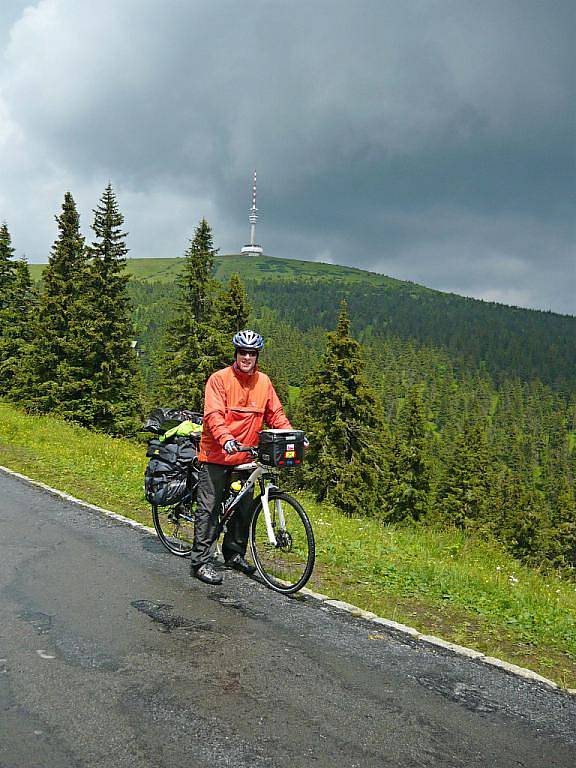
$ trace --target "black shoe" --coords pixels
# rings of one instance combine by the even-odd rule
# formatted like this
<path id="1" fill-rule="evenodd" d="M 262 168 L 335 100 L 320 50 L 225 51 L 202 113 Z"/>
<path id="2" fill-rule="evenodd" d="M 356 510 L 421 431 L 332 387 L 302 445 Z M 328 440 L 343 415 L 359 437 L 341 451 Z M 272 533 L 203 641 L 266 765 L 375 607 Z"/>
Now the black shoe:
<path id="1" fill-rule="evenodd" d="M 212 585 L 218 585 L 223 582 L 223 578 L 221 574 L 216 571 L 210 563 L 206 563 L 201 565 L 194 570 L 194 576 L 203 582 Z"/>
<path id="2" fill-rule="evenodd" d="M 238 553 L 228 559 L 225 563 L 226 567 L 239 571 L 247 575 L 252 575 L 256 570 L 255 566 L 250 565 L 243 556 Z"/>

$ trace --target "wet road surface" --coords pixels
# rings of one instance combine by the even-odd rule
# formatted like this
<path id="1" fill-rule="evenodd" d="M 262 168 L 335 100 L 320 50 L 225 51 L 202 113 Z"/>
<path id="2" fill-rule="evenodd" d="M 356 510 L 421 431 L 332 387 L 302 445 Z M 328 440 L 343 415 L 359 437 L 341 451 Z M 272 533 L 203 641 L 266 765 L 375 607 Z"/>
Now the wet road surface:
<path id="1" fill-rule="evenodd" d="M 440 766 L 444 768 L 482 766 L 564 768 L 576 766 L 576 697 L 428 646 L 337 611 L 312 599 L 288 599 L 239 574 L 227 572 L 223 586 L 209 587 L 189 578 L 187 562 L 166 553 L 155 538 L 57 497 L 0 472 L 0 768 L 196 768 L 230 766 L 235 768 L 382 767 Z"/>

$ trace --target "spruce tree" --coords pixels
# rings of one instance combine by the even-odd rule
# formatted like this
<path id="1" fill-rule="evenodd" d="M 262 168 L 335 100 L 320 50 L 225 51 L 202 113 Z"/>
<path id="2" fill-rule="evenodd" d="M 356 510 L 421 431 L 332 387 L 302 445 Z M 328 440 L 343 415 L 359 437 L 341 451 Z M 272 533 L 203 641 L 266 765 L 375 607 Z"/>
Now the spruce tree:
<path id="1" fill-rule="evenodd" d="M 361 346 L 350 334 L 350 324 L 346 302 L 342 302 L 336 331 L 327 334 L 327 348 L 317 371 L 313 373 L 302 392 L 299 421 L 309 437 L 310 443 L 302 473 L 302 484 L 312 489 L 319 500 L 328 499 L 347 514 L 377 514 L 386 466 L 383 418 L 376 394 L 364 378 L 365 363 Z"/>
<path id="2" fill-rule="evenodd" d="M 0 358 L 0 365 L 5 358 L 6 354 L 4 346 L 8 341 L 11 331 L 9 307 L 11 303 L 11 299 L 15 278 L 15 274 L 16 266 L 13 260 L 14 253 L 14 249 L 11 244 L 11 237 L 6 223 L 4 222 L 0 227 L 0 352 L 4 352 Z M 5 393 L 5 388 L 0 380 L 0 393 Z"/>
<path id="3" fill-rule="evenodd" d="M 0 395 L 11 398 L 16 377 L 23 364 L 24 352 L 33 337 L 33 322 L 36 297 L 26 259 L 19 259 L 15 264 L 15 270 L 13 278 L 2 292 L 3 300 L 0 312 Z"/>
<path id="4" fill-rule="evenodd" d="M 30 276 L 26 261 L 22 259 L 14 261 L 14 249 L 11 243 L 11 238 L 6 222 L 0 226 L 0 396 L 10 397 L 15 373 L 20 367 L 24 347 L 31 337 L 30 324 L 32 312 L 33 294 Z"/>
<path id="5" fill-rule="evenodd" d="M 406 400 L 400 412 L 395 436 L 392 441 L 388 483 L 385 492 L 385 519 L 393 523 L 406 520 L 420 521 L 428 511 L 430 484 L 430 470 L 427 454 L 426 420 L 420 387 L 414 384 L 409 390 Z"/>
<path id="6" fill-rule="evenodd" d="M 239 331 L 246 328 L 250 311 L 250 307 L 244 286 L 238 274 L 233 273 L 226 288 L 219 288 L 214 304 L 211 321 L 212 332 L 209 338 L 214 359 L 213 364 L 215 370 L 230 365 L 233 355 L 232 337 Z"/>
<path id="7" fill-rule="evenodd" d="M 573 478 L 567 473 L 557 478 L 557 486 L 552 510 L 550 516 L 550 524 L 546 533 L 545 555 L 554 565 L 561 566 L 576 567 L 576 492 Z"/>
<path id="8" fill-rule="evenodd" d="M 222 354 L 222 342 L 219 330 L 214 324 L 214 304 L 219 291 L 219 286 L 212 276 L 215 255 L 218 251 L 214 247 L 211 229 L 206 220 L 202 219 L 196 229 L 185 256 L 184 266 L 178 281 L 180 292 L 173 319 L 168 324 L 164 340 L 164 348 L 157 375 L 154 399 L 158 402 L 175 407 L 184 407 L 202 410 L 204 388 L 207 378 L 219 367 Z"/>
<path id="9" fill-rule="evenodd" d="M 182 273 L 178 280 L 182 295 L 182 302 L 192 320 L 198 325 L 205 323 L 210 319 L 214 297 L 215 282 L 212 275 L 214 267 L 214 259 L 219 249 L 214 249 L 212 230 L 204 217 L 198 225 L 185 256 L 185 261 Z"/>
<path id="10" fill-rule="evenodd" d="M 251 309 L 244 286 L 238 274 L 234 272 L 231 276 L 227 287 L 223 290 L 218 298 L 216 306 L 218 321 L 223 334 L 226 337 L 229 348 L 231 338 L 235 333 L 246 328 Z"/>
<path id="11" fill-rule="evenodd" d="M 87 371 L 83 330 L 89 326 L 89 306 L 85 300 L 85 291 L 88 280 L 87 256 L 83 237 L 80 232 L 79 217 L 73 197 L 68 191 L 64 198 L 61 214 L 56 217 L 59 234 L 52 248 L 48 264 L 43 275 L 43 290 L 40 297 L 33 339 L 26 349 L 24 361 L 13 385 L 14 393 L 28 410 L 36 412 L 54 412 L 82 423 L 89 423 L 91 384 Z"/>
<path id="12" fill-rule="evenodd" d="M 11 244 L 11 237 L 5 221 L 0 227 L 0 311 L 7 303 L 8 297 L 14 280 L 16 267 L 13 259 L 14 253 L 14 249 Z M 0 326 L 0 334 L 3 330 Z"/>
<path id="13" fill-rule="evenodd" d="M 513 555 L 521 559 L 536 563 L 544 559 L 545 547 L 549 531 L 550 511 L 541 495 L 537 493 L 532 484 L 518 482 L 515 477 L 514 483 L 505 513 L 500 521 L 497 530 L 498 537 L 505 545 Z"/>
<path id="14" fill-rule="evenodd" d="M 130 316 L 131 309 L 127 291 L 128 276 L 125 271 L 127 248 L 125 242 L 127 235 L 121 230 L 125 219 L 119 210 L 113 187 L 108 184 L 94 212 L 93 229 L 95 238 L 90 249 L 91 258 L 86 289 L 86 299 L 90 306 L 90 323 L 88 328 L 77 329 L 85 334 L 86 359 L 91 381 L 91 409 L 90 426 L 109 433 L 122 434 L 134 432 L 141 413 L 141 384 L 137 360 L 132 344 L 135 335 Z"/>
<path id="15" fill-rule="evenodd" d="M 481 527 L 489 515 L 486 506 L 489 495 L 492 474 L 486 432 L 481 422 L 466 422 L 456 436 L 440 487 L 437 500 L 445 520 L 454 525 L 465 528 Z"/>

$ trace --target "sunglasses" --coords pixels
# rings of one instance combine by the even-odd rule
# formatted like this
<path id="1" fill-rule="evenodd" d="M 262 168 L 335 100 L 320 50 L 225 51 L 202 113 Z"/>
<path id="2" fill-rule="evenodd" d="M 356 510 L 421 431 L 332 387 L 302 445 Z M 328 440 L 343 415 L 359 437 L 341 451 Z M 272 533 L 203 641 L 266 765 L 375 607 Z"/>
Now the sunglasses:
<path id="1" fill-rule="evenodd" d="M 238 349 L 237 352 L 240 355 L 245 356 L 256 357 L 258 353 L 255 350 Z"/>

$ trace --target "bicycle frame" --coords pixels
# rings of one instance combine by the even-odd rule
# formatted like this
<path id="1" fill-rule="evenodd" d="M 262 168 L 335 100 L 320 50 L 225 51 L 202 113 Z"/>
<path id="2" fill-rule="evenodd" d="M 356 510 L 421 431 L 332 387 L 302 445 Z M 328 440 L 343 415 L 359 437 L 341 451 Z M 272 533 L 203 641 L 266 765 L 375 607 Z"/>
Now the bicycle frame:
<path id="1" fill-rule="evenodd" d="M 233 471 L 252 471 L 247 479 L 243 484 L 239 493 L 228 506 L 223 507 L 223 512 L 219 528 L 223 529 L 241 499 L 248 493 L 252 491 L 258 482 L 260 486 L 260 496 L 262 504 L 266 526 L 267 533 L 270 544 L 275 547 L 278 545 L 272 524 L 269 502 L 269 494 L 270 490 L 280 490 L 274 483 L 276 479 L 275 475 L 270 472 L 270 468 L 264 466 L 256 462 L 252 462 L 235 466 Z M 282 530 L 284 527 L 284 523 L 281 506 L 278 502 L 277 505 L 277 510 Z"/>

